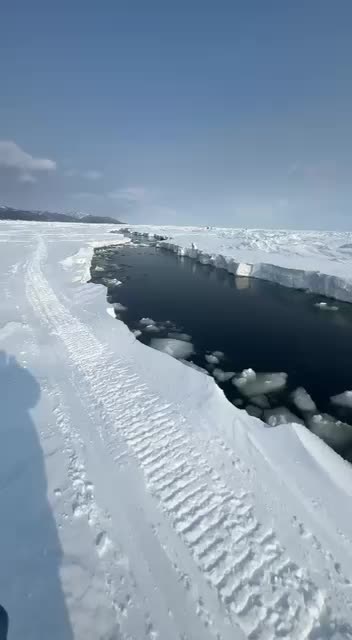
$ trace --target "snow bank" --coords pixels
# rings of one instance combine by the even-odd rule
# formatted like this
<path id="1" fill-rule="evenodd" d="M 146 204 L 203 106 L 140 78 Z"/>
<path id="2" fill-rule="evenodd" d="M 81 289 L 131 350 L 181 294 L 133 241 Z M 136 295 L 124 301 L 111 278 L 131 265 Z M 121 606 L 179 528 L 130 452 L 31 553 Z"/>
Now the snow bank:
<path id="1" fill-rule="evenodd" d="M 160 242 L 160 246 L 182 256 L 187 256 L 203 264 L 208 264 L 225 269 L 230 273 L 238 276 L 255 278 L 272 281 L 287 287 L 306 290 L 318 294 L 344 301 L 352 302 L 352 252 L 348 247 L 352 245 L 352 234 L 348 232 L 289 231 L 279 230 L 235 229 L 228 228 L 132 226 L 130 230 L 133 234 L 153 238 L 162 236 L 168 239 Z"/>
<path id="2" fill-rule="evenodd" d="M 10 611 L 11 639 L 60 637 L 90 640 L 101 638 L 194 638 L 227 640 L 236 637 L 263 639 L 342 638 L 352 634 L 351 589 L 352 577 L 351 507 L 352 468 L 302 425 L 286 424 L 272 429 L 230 404 L 213 379 L 139 342 L 121 321 L 112 322 L 106 313 L 106 291 L 102 286 L 82 284 L 76 278 L 83 265 L 73 261 L 67 270 L 60 262 L 98 238 L 106 242 L 108 231 L 95 227 L 0 223 L 0 278 L 7 309 L 0 308 L 0 323 L 17 322 L 0 343 L 12 357 L 0 356 L 3 429 L 0 456 L 1 519 L 0 546 L 4 550 L 0 575 L 0 601 Z M 256 384 L 259 374 L 247 371 L 246 384 Z M 21 267 L 10 272 L 15 260 Z"/>

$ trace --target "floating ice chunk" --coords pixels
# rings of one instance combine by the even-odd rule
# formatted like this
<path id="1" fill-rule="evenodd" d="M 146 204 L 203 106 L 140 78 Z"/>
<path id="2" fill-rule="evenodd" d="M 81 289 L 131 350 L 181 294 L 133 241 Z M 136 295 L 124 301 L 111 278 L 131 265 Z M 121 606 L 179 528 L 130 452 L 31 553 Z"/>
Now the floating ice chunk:
<path id="1" fill-rule="evenodd" d="M 331 401 L 332 403 L 342 407 L 352 408 L 352 392 L 351 390 L 347 390 L 342 393 L 331 397 Z"/>
<path id="2" fill-rule="evenodd" d="M 256 378 L 256 374 L 254 370 L 250 368 L 243 370 L 239 377 L 236 378 L 232 381 L 235 386 L 239 388 L 246 385 L 249 381 L 254 381 Z"/>
<path id="3" fill-rule="evenodd" d="M 122 304 L 118 302 L 116 303 L 114 303 L 113 307 L 117 313 L 123 312 L 127 310 L 127 307 Z"/>
<path id="4" fill-rule="evenodd" d="M 229 380 L 234 377 L 235 373 L 236 372 L 226 372 L 221 369 L 217 368 L 215 368 L 212 373 L 213 376 L 220 382 L 225 382 Z"/>
<path id="5" fill-rule="evenodd" d="M 270 404 L 266 396 L 262 394 L 263 395 L 253 396 L 251 398 L 251 403 L 262 409 L 268 409 L 270 408 Z"/>
<path id="6" fill-rule="evenodd" d="M 319 436 L 322 439 L 330 446 L 335 449 L 342 449 L 352 444 L 352 426 L 336 419 L 328 414 L 323 413 L 312 416 L 309 421 L 309 426 L 312 432 Z"/>
<path id="7" fill-rule="evenodd" d="M 282 372 L 274 373 L 260 373 L 256 374 L 252 369 L 247 369 L 242 372 L 240 376 L 233 379 L 232 382 L 242 393 L 248 397 L 256 396 L 280 390 L 286 385 L 287 378 L 287 374 Z"/>
<path id="8" fill-rule="evenodd" d="M 216 350 L 217 351 L 213 351 L 212 354 L 213 355 L 219 359 L 219 360 L 223 358 L 224 358 L 224 353 L 222 351 Z"/>
<path id="9" fill-rule="evenodd" d="M 145 331 L 152 333 L 152 332 L 157 333 L 159 332 L 159 328 L 153 323 L 154 324 L 149 324 L 145 326 Z"/>
<path id="10" fill-rule="evenodd" d="M 189 334 L 186 333 L 174 332 L 173 331 L 168 333 L 168 337 L 170 338 L 174 338 L 174 339 L 186 341 L 191 342 L 192 338 Z"/>
<path id="11" fill-rule="evenodd" d="M 207 370 L 197 365 L 192 361 L 188 361 L 184 359 L 180 359 L 181 362 L 187 366 L 194 369 L 199 372 L 204 374 L 208 376 L 209 374 Z"/>
<path id="12" fill-rule="evenodd" d="M 283 424 L 294 423 L 303 424 L 305 423 L 288 409 L 284 407 L 278 407 L 273 409 L 267 410 L 264 411 L 265 420 L 269 425 L 273 427 L 278 426 Z"/>
<path id="13" fill-rule="evenodd" d="M 291 397 L 293 402 L 298 409 L 303 412 L 316 412 L 317 408 L 316 405 L 306 390 L 302 387 L 298 387 L 297 389 L 292 392 Z"/>
<path id="14" fill-rule="evenodd" d="M 153 319 L 146 317 L 144 317 L 138 322 L 142 325 L 155 325 L 155 321 Z"/>
<path id="15" fill-rule="evenodd" d="M 205 360 L 210 364 L 219 364 L 219 360 L 218 357 L 212 354 L 206 354 L 205 356 Z"/>
<path id="16" fill-rule="evenodd" d="M 121 281 L 116 278 L 111 278 L 105 277 L 107 278 L 103 278 L 102 281 L 107 287 L 114 287 L 119 286 L 123 283 Z"/>
<path id="17" fill-rule="evenodd" d="M 113 308 L 112 307 L 108 307 L 107 309 L 106 307 L 106 311 L 108 314 L 109 315 L 115 319 L 116 319 L 116 316 Z"/>
<path id="18" fill-rule="evenodd" d="M 322 310 L 331 311 L 338 311 L 338 306 L 329 304 L 326 302 L 317 302 L 319 303 L 315 303 L 314 307 L 315 306 Z"/>
<path id="19" fill-rule="evenodd" d="M 142 336 L 142 332 L 138 329 L 132 331 L 133 334 L 137 339 L 141 334 Z"/>
<path id="20" fill-rule="evenodd" d="M 257 406 L 251 405 L 253 404 L 248 404 L 245 408 L 246 412 L 250 415 L 254 417 L 259 418 L 262 416 L 262 409 L 261 409 Z"/>
<path id="21" fill-rule="evenodd" d="M 151 341 L 151 345 L 153 348 L 168 354 L 176 358 L 182 359 L 186 359 L 190 357 L 194 352 L 194 348 L 192 343 L 185 341 L 168 338 L 153 338 Z"/>

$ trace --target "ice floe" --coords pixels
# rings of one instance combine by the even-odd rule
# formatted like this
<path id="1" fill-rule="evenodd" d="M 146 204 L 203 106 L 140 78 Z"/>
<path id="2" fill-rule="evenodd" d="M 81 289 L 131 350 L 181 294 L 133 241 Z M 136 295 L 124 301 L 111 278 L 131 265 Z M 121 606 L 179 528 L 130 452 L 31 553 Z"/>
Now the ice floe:
<path id="1" fill-rule="evenodd" d="M 283 372 L 273 373 L 260 373 L 256 374 L 253 369 L 248 368 L 242 371 L 241 375 L 232 379 L 232 383 L 246 396 L 250 397 L 277 391 L 285 387 L 287 380 L 287 374 Z"/>
<path id="2" fill-rule="evenodd" d="M 299 387 L 293 391 L 291 395 L 292 400 L 295 405 L 300 411 L 305 412 L 316 412 L 317 408 L 315 403 L 310 396 L 306 390 L 302 387 Z"/>
<path id="3" fill-rule="evenodd" d="M 190 357 L 194 352 L 194 348 L 192 343 L 185 341 L 168 338 L 152 338 L 150 346 L 155 349 L 179 359 L 186 359 Z"/>
<path id="4" fill-rule="evenodd" d="M 343 407 L 352 408 L 352 391 L 350 390 L 346 390 L 346 391 L 331 397 L 331 402 L 336 405 Z"/>
<path id="5" fill-rule="evenodd" d="M 277 407 L 273 409 L 263 411 L 265 420 L 269 425 L 273 427 L 278 426 L 282 424 L 287 424 L 291 423 L 304 424 L 303 420 L 299 418 L 288 409 L 282 406 L 283 407 Z"/>

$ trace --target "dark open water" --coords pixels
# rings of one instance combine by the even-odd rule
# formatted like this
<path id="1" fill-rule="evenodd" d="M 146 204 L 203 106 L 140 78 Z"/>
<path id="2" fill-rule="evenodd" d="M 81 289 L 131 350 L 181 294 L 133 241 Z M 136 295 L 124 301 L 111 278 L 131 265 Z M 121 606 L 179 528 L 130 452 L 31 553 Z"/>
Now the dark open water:
<path id="1" fill-rule="evenodd" d="M 351 411 L 337 408 L 330 404 L 330 396 L 352 388 L 352 305 L 331 301 L 327 302 L 338 306 L 338 311 L 323 311 L 314 305 L 324 298 L 259 280 L 235 277 L 222 270 L 202 265 L 191 259 L 179 257 L 172 253 L 153 246 L 137 246 L 116 248 L 107 254 L 96 253 L 93 263 L 92 280 L 100 283 L 103 276 L 117 277 L 124 285 L 108 289 L 109 301 L 122 303 L 128 309 L 120 316 L 131 329 L 142 328 L 138 321 L 143 317 L 149 317 L 161 324 L 168 320 L 178 329 L 191 335 L 196 352 L 193 362 L 202 367 L 206 366 L 205 353 L 217 350 L 224 351 L 225 359 L 218 365 L 223 369 L 238 372 L 251 366 L 256 372 L 271 372 L 284 371 L 289 375 L 286 390 L 275 394 L 270 398 L 272 406 L 284 405 L 300 415 L 291 403 L 290 392 L 298 386 L 302 386 L 309 392 L 320 410 L 352 423 Z M 221 385 L 230 401 L 240 397 L 238 390 L 229 382 Z M 167 337 L 166 328 L 158 334 L 143 332 L 139 339 L 147 345 L 153 337 Z M 104 264 L 106 273 L 93 271 L 96 263 Z"/>

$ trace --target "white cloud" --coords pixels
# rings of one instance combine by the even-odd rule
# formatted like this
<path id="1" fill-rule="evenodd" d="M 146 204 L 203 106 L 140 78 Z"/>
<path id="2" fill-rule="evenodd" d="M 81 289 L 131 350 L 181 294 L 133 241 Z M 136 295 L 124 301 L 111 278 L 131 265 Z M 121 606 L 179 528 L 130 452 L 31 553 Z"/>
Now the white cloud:
<path id="1" fill-rule="evenodd" d="M 100 171 L 94 170 L 88 170 L 84 172 L 83 171 L 81 175 L 87 179 L 94 180 L 100 179 L 102 177 L 102 173 Z"/>
<path id="2" fill-rule="evenodd" d="M 96 194 L 96 193 L 81 191 L 83 192 L 77 192 L 72 194 L 72 197 L 77 198 L 94 198 L 101 197 L 100 194 Z"/>
<path id="3" fill-rule="evenodd" d="M 134 186 L 129 187 L 120 188 L 108 193 L 108 197 L 118 200 L 125 201 L 132 203 L 144 203 L 148 196 L 148 193 L 146 189 L 142 187 Z"/>
<path id="4" fill-rule="evenodd" d="M 99 171 L 95 170 L 91 170 L 81 171 L 75 169 L 72 169 L 65 171 L 64 174 L 67 177 L 78 177 L 90 180 L 97 180 L 101 178 L 103 174 Z"/>
<path id="5" fill-rule="evenodd" d="M 31 174 L 38 172 L 49 172 L 56 169 L 56 162 L 50 159 L 37 157 L 33 156 L 25 151 L 13 141 L 7 140 L 0 140 L 0 168 L 3 168 L 13 170 L 19 173 L 19 180 L 22 182 L 35 182 L 36 178 Z"/>
<path id="6" fill-rule="evenodd" d="M 29 173 L 23 173 L 19 175 L 18 180 L 19 182 L 26 183 L 36 183 L 37 181 L 36 177 Z"/>
<path id="7" fill-rule="evenodd" d="M 8 168 L 13 168 L 24 171 L 33 171 L 52 170 L 56 169 L 56 163 L 52 160 L 44 158 L 38 158 L 31 155 L 19 147 L 15 142 L 11 141 L 0 140 L 0 166 Z"/>

